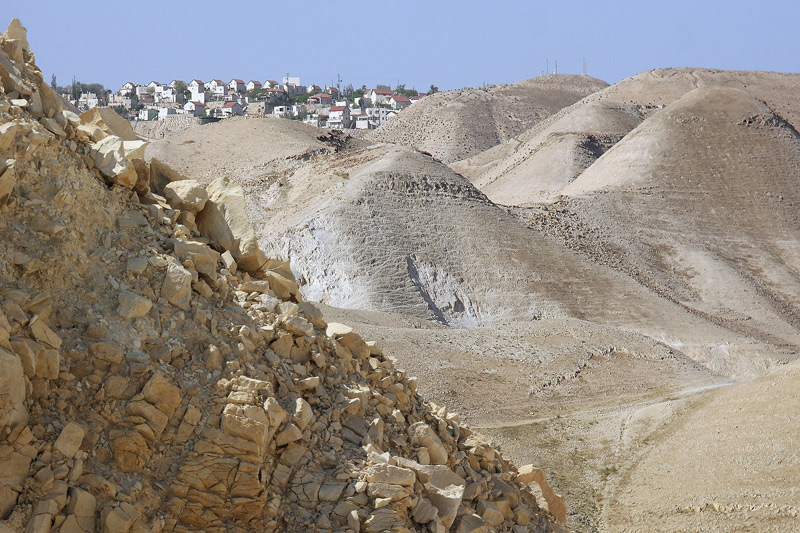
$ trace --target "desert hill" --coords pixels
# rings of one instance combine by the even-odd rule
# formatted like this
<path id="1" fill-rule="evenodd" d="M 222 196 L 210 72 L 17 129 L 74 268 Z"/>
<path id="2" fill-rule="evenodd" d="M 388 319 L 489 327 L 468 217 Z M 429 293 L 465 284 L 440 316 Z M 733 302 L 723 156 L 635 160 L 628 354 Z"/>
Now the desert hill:
<path id="1" fill-rule="evenodd" d="M 558 112 L 504 143 L 462 161 L 452 163 L 453 168 L 471 181 L 494 201 L 504 205 L 525 206 L 557 198 L 561 191 L 604 153 L 647 118 L 693 89 L 707 87 L 737 89 L 766 104 L 787 123 L 796 127 L 800 120 L 796 95 L 800 82 L 797 75 L 763 72 L 722 71 L 686 68 L 682 69 L 659 69 L 638 74 L 597 92 Z"/>
<path id="2" fill-rule="evenodd" d="M 721 358 L 731 364 L 712 367 L 725 372 L 760 372 L 776 358 L 783 358 L 796 333 L 781 320 L 754 340 L 751 335 L 759 330 L 697 314 L 697 309 L 663 296 L 667 287 L 649 285 L 605 257 L 616 241 L 606 242 L 606 228 L 599 228 L 594 240 L 608 245 L 596 254 L 581 254 L 536 226 L 537 221 L 496 206 L 468 182 L 434 159 L 407 148 L 378 145 L 317 157 L 286 173 L 254 181 L 245 173 L 234 178 L 246 189 L 248 208 L 262 247 L 279 258 L 290 259 L 307 298 L 339 307 L 397 313 L 459 327 L 487 326 L 513 320 L 571 317 L 611 326 L 628 328 L 667 343 L 698 361 Z M 172 144 L 171 161 L 185 161 L 193 143 Z M 724 357 L 708 346 L 726 346 Z M 225 173 L 222 162 L 212 173 Z M 203 134 L 203 128 L 196 128 L 194 135 Z M 585 226 L 572 231 L 589 231 Z M 197 173 L 190 165 L 184 170 Z"/>
<path id="3" fill-rule="evenodd" d="M 368 343 L 344 324 L 327 323 L 317 307 L 305 301 L 287 264 L 265 257 L 246 214 L 242 189 L 222 175 L 205 187 L 162 164 L 144 161 L 145 142 L 136 140 L 131 126 L 108 108 L 94 108 L 79 116 L 67 110 L 45 83 L 29 49 L 25 30 L 16 18 L 0 39 L 0 336 L 0 531 L 38 532 L 283 531 L 485 531 L 492 529 L 563 532 L 564 504 L 532 464 L 518 469 L 484 440 L 459 422 L 458 416 L 421 398 L 412 379 L 373 343 Z"/>
<path id="4" fill-rule="evenodd" d="M 547 75 L 511 84 L 449 91 L 430 95 L 406 109 L 394 119 L 367 135 L 368 140 L 406 145 L 430 153 L 439 160 L 449 163 L 464 159 L 510 139 L 559 110 L 608 85 L 600 80 L 585 76 L 569 75 Z"/>

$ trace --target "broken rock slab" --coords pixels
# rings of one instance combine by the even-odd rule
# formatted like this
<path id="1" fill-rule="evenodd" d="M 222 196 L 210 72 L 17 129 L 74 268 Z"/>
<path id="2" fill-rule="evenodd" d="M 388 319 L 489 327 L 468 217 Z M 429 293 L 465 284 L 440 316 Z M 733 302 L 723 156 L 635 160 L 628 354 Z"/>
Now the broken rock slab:
<path id="1" fill-rule="evenodd" d="M 221 177 L 207 186 L 208 200 L 203 210 L 198 213 L 196 221 L 200 234 L 212 240 L 221 249 L 230 251 L 237 264 L 238 268 L 250 272 L 259 271 L 268 261 L 259 248 L 255 233 L 246 212 L 244 193 L 240 186 L 231 182 L 227 177 Z"/>

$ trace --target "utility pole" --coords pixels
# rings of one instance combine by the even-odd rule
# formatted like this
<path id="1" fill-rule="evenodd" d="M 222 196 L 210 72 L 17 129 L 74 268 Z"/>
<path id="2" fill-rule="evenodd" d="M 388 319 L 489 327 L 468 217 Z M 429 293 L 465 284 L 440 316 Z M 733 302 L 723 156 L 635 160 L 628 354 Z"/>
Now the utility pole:
<path id="1" fill-rule="evenodd" d="M 550 57 L 546 58 L 546 74 L 550 74 L 549 63 L 549 58 Z"/>
<path id="2" fill-rule="evenodd" d="M 558 74 L 557 60 L 554 61 L 555 66 L 554 70 L 554 74 Z"/>
<path id="3" fill-rule="evenodd" d="M 340 74 L 337 74 L 337 88 L 340 92 L 341 91 L 341 87 L 340 87 L 342 79 L 341 78 Z"/>

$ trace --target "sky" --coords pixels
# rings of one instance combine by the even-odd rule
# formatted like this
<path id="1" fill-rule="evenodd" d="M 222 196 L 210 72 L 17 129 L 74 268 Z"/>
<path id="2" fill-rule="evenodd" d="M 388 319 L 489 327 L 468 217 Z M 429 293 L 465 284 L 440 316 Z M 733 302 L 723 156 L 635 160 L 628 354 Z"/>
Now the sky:
<path id="1" fill-rule="evenodd" d="M 28 0 L 1 7 L 7 21 L 16 15 L 28 30 L 28 40 L 47 81 L 55 73 L 59 85 L 68 85 L 74 76 L 84 83 L 98 82 L 116 91 L 125 81 L 139 82 L 202 79 L 278 80 L 287 74 L 301 77 L 302 84 L 335 85 L 341 76 L 341 86 L 404 85 L 424 92 L 432 84 L 442 90 L 512 82 L 541 75 L 558 65 L 558 73 L 581 74 L 585 60 L 587 74 L 612 83 L 650 68 L 683 67 L 800 72 L 800 0 L 727 1 L 669 0 L 657 3 L 627 0 L 585 1 L 581 0 L 517 1 L 429 0 L 387 1 L 273 0 L 135 2 L 114 0 Z"/>

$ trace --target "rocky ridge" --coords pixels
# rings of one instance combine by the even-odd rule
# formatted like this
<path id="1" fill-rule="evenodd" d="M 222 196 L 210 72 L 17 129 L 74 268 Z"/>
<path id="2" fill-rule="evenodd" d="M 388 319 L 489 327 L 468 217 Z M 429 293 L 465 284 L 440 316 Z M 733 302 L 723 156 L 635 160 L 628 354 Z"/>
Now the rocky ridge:
<path id="1" fill-rule="evenodd" d="M 0 531 L 275 531 L 555 531 L 566 516 L 562 501 L 547 486 L 540 471 L 529 465 L 518 470 L 444 408 L 426 402 L 416 392 L 415 382 L 378 349 L 342 324 L 327 324 L 317 308 L 301 299 L 289 265 L 263 257 L 246 216 L 241 189 L 222 177 L 205 188 L 157 161 L 143 161 L 144 143 L 132 137 L 130 126 L 103 109 L 76 116 L 47 87 L 28 47 L 25 30 L 15 18 L 0 41 L 0 228 L 4 244 L 0 259 Z M 550 512 L 541 509 L 526 484 L 538 482 Z"/>

